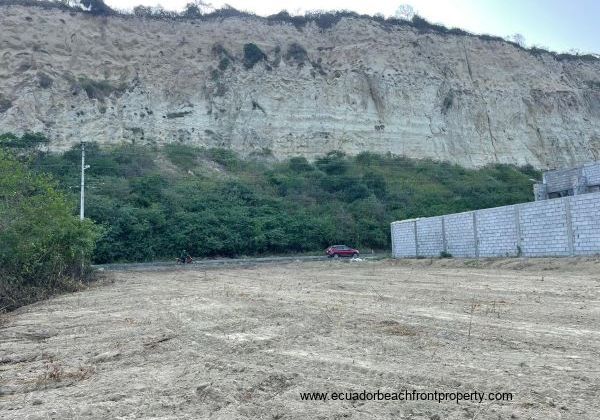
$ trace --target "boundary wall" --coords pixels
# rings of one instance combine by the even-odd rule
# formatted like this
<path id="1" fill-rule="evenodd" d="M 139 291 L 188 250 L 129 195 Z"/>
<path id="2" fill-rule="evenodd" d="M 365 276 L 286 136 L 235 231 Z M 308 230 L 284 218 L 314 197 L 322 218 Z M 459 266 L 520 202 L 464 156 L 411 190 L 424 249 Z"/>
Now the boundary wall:
<path id="1" fill-rule="evenodd" d="M 391 224 L 392 252 L 394 258 L 438 257 L 443 253 L 448 253 L 455 257 L 466 257 L 470 258 L 523 256 L 529 257 L 564 256 L 578 256 L 600 254 L 600 192 L 579 195 L 439 216 L 398 221 Z"/>

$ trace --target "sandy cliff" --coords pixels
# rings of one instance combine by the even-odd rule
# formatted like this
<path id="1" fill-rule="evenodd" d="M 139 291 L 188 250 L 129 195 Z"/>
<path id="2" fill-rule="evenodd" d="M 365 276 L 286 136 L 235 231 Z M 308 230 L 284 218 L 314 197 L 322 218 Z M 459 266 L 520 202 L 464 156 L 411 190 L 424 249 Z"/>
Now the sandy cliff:
<path id="1" fill-rule="evenodd" d="M 600 158 L 600 60 L 559 60 L 548 54 L 534 55 L 507 43 L 468 36 L 421 33 L 410 27 L 385 27 L 370 19 L 346 18 L 326 31 L 312 24 L 300 29 L 290 24 L 271 24 L 260 18 L 238 17 L 221 20 L 176 22 L 127 17 L 95 17 L 87 14 L 33 7 L 0 5 L 0 132 L 42 131 L 50 135 L 52 150 L 65 149 L 82 139 L 106 143 L 123 142 L 150 143 L 185 142 L 191 144 L 230 148 L 246 155 L 271 152 L 277 157 L 300 155 L 311 157 L 336 149 L 352 154 L 367 150 L 452 161 L 470 167 L 492 162 L 529 163 L 541 168 L 572 164 Z M 268 57 L 251 67 L 244 64 L 244 45 L 248 43 L 255 43 Z"/>

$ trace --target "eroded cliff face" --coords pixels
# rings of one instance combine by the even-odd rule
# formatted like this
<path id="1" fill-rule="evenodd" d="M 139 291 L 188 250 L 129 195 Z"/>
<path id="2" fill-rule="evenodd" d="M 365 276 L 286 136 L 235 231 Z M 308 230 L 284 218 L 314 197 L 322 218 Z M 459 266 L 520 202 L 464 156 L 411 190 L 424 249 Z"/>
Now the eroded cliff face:
<path id="1" fill-rule="evenodd" d="M 300 29 L 290 24 L 270 24 L 259 18 L 230 18 L 210 21 L 180 22 L 117 17 L 95 17 L 87 14 L 20 6 L 0 6 L 0 132 L 41 131 L 51 138 L 50 148 L 59 151 L 83 140 L 105 143 L 129 142 L 155 144 L 175 142 L 232 149 L 244 155 L 271 153 L 278 157 L 303 155 L 309 158 L 337 149 L 353 155 L 362 151 L 387 152 L 413 157 L 446 160 L 470 167 L 496 162 L 534 165 L 541 169 L 600 159 L 600 60 L 557 60 L 549 54 L 533 55 L 509 44 L 466 36 L 420 33 L 409 27 L 383 27 L 372 20 L 347 18 L 325 31 L 312 24 Z M 268 56 L 251 67 L 244 64 L 244 45 L 248 43 L 254 43 Z"/>

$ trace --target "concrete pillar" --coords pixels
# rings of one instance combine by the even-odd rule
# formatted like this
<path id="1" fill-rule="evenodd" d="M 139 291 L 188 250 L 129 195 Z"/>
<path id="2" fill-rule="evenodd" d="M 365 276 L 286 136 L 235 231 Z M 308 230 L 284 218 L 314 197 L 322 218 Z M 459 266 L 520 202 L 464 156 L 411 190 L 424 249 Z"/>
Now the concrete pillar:
<path id="1" fill-rule="evenodd" d="M 538 201 L 547 199 L 547 187 L 545 184 L 541 183 L 537 183 L 533 185 L 534 197 L 535 201 Z"/>
<path id="2" fill-rule="evenodd" d="M 413 222 L 414 226 L 414 231 L 415 249 L 415 257 L 418 257 L 419 255 L 418 239 L 417 230 L 417 220 L 416 220 Z"/>
<path id="3" fill-rule="evenodd" d="M 521 230 L 520 219 L 520 205 L 518 204 L 514 206 L 515 210 L 515 223 L 516 229 L 517 245 L 516 243 L 517 249 L 517 256 L 519 257 L 523 255 L 522 244 Z"/>
<path id="4" fill-rule="evenodd" d="M 478 241 L 477 224 L 477 215 L 476 217 L 477 212 L 473 210 L 472 214 L 473 218 L 472 217 L 473 223 L 474 240 L 475 252 L 475 257 L 479 259 L 479 245 Z"/>
<path id="5" fill-rule="evenodd" d="M 573 192 L 574 190 L 573 195 L 577 195 L 584 194 L 587 192 L 587 186 L 588 182 L 586 177 L 582 175 L 578 177 L 576 186 L 574 187 Z"/>
<path id="6" fill-rule="evenodd" d="M 443 248 L 443 252 L 446 253 L 447 253 L 447 243 L 445 225 L 445 219 L 442 215 L 442 234 Z"/>
<path id="7" fill-rule="evenodd" d="M 569 255 L 572 256 L 574 255 L 574 239 L 573 234 L 572 217 L 570 203 L 570 199 L 567 197 L 563 199 L 565 211 L 565 219 L 567 236 L 567 240 Z"/>

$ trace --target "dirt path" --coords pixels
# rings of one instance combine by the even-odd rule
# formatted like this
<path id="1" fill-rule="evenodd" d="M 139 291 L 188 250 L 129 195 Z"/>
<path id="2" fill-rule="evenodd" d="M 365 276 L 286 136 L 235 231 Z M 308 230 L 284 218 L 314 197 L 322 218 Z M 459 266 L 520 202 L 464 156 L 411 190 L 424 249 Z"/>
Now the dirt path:
<path id="1" fill-rule="evenodd" d="M 87 418 L 225 419 L 252 418 L 277 419 L 357 418 L 454 419 L 600 419 L 600 262 L 588 260 L 571 265 L 566 260 L 474 262 L 421 260 L 406 262 L 388 261 L 345 263 L 332 261 L 157 272 L 117 272 L 107 274 L 109 280 L 87 290 L 32 305 L 5 316 L 0 325 L 0 419 Z M 368 391 L 399 392 L 404 389 L 431 392 L 512 392 L 512 401 L 494 402 L 362 401 L 301 401 L 300 392 Z"/>

